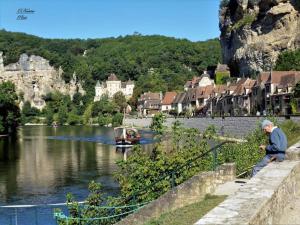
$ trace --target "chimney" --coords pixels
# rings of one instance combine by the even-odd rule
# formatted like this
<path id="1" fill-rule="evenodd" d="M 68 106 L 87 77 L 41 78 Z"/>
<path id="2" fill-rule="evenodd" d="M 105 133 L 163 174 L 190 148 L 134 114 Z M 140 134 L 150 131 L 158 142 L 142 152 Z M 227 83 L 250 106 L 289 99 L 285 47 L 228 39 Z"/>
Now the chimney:
<path id="1" fill-rule="evenodd" d="M 162 92 L 161 90 L 159 94 L 160 96 L 160 100 L 162 100 L 163 99 Z"/>

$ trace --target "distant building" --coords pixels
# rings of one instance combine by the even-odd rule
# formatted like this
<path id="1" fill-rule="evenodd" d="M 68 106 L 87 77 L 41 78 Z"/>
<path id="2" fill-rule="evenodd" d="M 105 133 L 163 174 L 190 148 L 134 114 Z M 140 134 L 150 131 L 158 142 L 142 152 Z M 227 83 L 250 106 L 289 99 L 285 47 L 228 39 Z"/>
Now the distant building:
<path id="1" fill-rule="evenodd" d="M 166 92 L 163 99 L 161 103 L 161 111 L 166 112 L 168 112 L 172 110 L 173 108 L 172 109 L 172 104 L 177 94 L 175 93 L 177 92 Z"/>
<path id="2" fill-rule="evenodd" d="M 101 97 L 103 94 L 107 94 L 109 98 L 112 98 L 114 94 L 120 91 L 121 92 L 125 95 L 126 98 L 130 98 L 132 96 L 134 87 L 135 86 L 133 81 L 130 80 L 126 82 L 122 82 L 118 79 L 116 75 L 112 73 L 108 78 L 106 82 L 102 82 L 101 85 L 99 81 L 97 81 L 95 88 L 95 94 L 94 101 L 99 101 Z"/>
<path id="3" fill-rule="evenodd" d="M 205 70 L 204 73 L 199 77 L 193 77 L 193 79 L 186 82 L 186 84 L 184 86 L 184 90 L 186 91 L 191 88 L 202 87 L 204 87 L 210 85 L 214 85 L 214 80 L 210 78 L 210 76 Z"/>
<path id="4" fill-rule="evenodd" d="M 172 103 L 172 107 L 177 113 L 178 114 L 182 113 L 185 108 L 185 101 L 184 101 L 186 97 L 186 92 L 181 92 L 183 93 L 178 93 L 175 98 L 173 102 Z"/>
<path id="5" fill-rule="evenodd" d="M 162 93 L 156 93 L 148 92 L 143 94 L 142 94 L 140 98 L 138 100 L 138 110 L 140 114 L 141 115 L 143 116 L 156 114 L 156 113 L 160 111 L 161 104 L 162 98 Z"/>

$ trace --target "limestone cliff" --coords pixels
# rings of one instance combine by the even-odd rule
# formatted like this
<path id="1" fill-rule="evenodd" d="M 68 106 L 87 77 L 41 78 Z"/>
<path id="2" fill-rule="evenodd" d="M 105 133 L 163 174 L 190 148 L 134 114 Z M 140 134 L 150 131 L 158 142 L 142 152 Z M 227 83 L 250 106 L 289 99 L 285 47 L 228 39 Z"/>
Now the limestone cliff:
<path id="1" fill-rule="evenodd" d="M 231 70 L 235 75 L 250 74 L 256 71 L 270 70 L 272 64 L 274 66 L 280 52 L 287 50 L 292 50 L 300 48 L 300 0 L 228 0 L 230 1 L 223 0 L 223 6 L 220 10 L 219 15 L 221 35 L 220 39 L 222 48 L 223 59 L 224 63 L 228 64 Z"/>
<path id="2" fill-rule="evenodd" d="M 24 93 L 24 101 L 29 101 L 32 106 L 42 109 L 45 105 L 45 101 L 43 100 L 42 96 L 52 92 L 56 91 L 60 92 L 64 94 L 68 94 L 72 97 L 77 91 L 82 94 L 86 94 L 85 93 L 82 87 L 81 83 L 76 80 L 76 76 L 74 73 L 73 79 L 67 84 L 61 77 L 62 73 L 62 69 L 56 70 L 54 67 L 50 66 L 49 61 L 39 56 L 22 54 L 19 59 L 18 63 L 13 63 L 6 66 L 3 65 L 3 61 L 2 52 L 0 52 L 0 82 L 7 81 L 12 81 L 15 85 L 18 93 Z"/>

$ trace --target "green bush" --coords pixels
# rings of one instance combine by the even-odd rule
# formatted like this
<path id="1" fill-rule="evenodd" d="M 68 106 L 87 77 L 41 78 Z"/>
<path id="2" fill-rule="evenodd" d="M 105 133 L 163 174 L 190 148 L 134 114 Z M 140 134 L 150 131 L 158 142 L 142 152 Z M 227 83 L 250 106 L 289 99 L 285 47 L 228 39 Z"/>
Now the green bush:
<path id="1" fill-rule="evenodd" d="M 68 115 L 67 123 L 70 125 L 75 125 L 82 124 L 83 121 L 81 116 L 74 114 L 76 113 L 70 112 Z"/>
<path id="2" fill-rule="evenodd" d="M 157 133 L 157 134 L 162 135 L 166 128 L 164 125 L 163 125 L 166 120 L 166 116 L 162 113 L 157 113 L 157 115 L 156 113 L 152 119 L 152 122 L 150 126 L 151 129 Z"/>
<path id="3" fill-rule="evenodd" d="M 228 31 L 231 32 L 231 31 L 235 31 L 247 25 L 251 25 L 257 18 L 257 15 L 256 14 L 252 14 L 248 13 L 250 14 L 245 14 L 243 18 L 239 20 L 232 26 L 228 27 Z"/>
<path id="4" fill-rule="evenodd" d="M 116 113 L 112 118 L 112 126 L 114 126 L 114 127 L 122 125 L 123 121 L 123 114 L 121 113 Z"/>
<path id="5" fill-rule="evenodd" d="M 98 119 L 99 126 L 106 126 L 112 123 L 112 117 L 109 115 L 100 115 L 98 118 Z"/>

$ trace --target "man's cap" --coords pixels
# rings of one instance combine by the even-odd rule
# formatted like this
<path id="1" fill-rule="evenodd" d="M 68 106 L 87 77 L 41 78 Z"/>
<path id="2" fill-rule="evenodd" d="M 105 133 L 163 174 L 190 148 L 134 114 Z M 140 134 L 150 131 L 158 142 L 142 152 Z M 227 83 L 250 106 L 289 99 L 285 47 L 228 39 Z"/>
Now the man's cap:
<path id="1" fill-rule="evenodd" d="M 263 129 L 267 126 L 269 125 L 273 125 L 273 124 L 270 120 L 264 119 L 266 120 L 263 120 L 261 124 L 261 128 Z"/>

